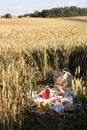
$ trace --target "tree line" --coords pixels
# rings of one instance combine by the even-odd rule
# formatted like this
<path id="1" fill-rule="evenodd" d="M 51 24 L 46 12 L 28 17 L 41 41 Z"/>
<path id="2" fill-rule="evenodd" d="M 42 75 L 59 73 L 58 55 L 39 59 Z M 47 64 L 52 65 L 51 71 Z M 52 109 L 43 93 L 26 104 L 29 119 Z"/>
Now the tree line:
<path id="1" fill-rule="evenodd" d="M 35 13 L 26 14 L 17 16 L 19 17 L 17 18 L 26 17 L 36 17 L 47 18 L 51 18 L 64 17 L 79 16 L 87 16 L 87 8 L 82 8 L 74 6 L 70 6 L 72 7 L 61 7 L 49 9 L 45 9 L 41 11 L 41 12 L 37 10 L 35 11 L 33 12 Z M 9 13 L 8 13 L 3 16 L 0 17 L 2 18 L 12 18 L 13 16 Z"/>
<path id="2" fill-rule="evenodd" d="M 64 7 L 53 8 L 48 10 L 49 9 L 45 9 L 40 12 L 39 11 L 35 11 L 35 12 L 30 14 L 30 17 L 41 17 L 46 18 L 47 17 L 52 18 L 61 17 L 65 17 L 78 16 L 87 16 L 87 8 L 82 8 L 74 6 L 70 6 L 72 7 L 66 7 L 62 8 Z"/>

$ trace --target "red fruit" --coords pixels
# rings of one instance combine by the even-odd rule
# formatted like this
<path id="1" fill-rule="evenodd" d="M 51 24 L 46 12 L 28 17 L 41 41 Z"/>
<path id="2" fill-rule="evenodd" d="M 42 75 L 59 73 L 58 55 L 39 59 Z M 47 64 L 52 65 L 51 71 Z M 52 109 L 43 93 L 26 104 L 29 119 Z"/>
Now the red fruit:
<path id="1" fill-rule="evenodd" d="M 50 90 L 48 89 L 46 89 L 44 93 L 39 95 L 41 98 L 48 99 L 50 98 Z"/>
<path id="2" fill-rule="evenodd" d="M 45 92 L 46 94 L 50 94 L 50 90 L 48 89 L 46 89 Z"/>
<path id="3" fill-rule="evenodd" d="M 40 96 L 40 97 L 45 99 L 45 95 L 43 94 L 38 95 Z"/>
<path id="4" fill-rule="evenodd" d="M 49 99 L 50 97 L 50 90 L 48 89 L 45 90 L 45 95 L 46 99 Z"/>
<path id="5" fill-rule="evenodd" d="M 69 103 L 69 101 L 63 101 L 62 104 L 65 105 Z"/>

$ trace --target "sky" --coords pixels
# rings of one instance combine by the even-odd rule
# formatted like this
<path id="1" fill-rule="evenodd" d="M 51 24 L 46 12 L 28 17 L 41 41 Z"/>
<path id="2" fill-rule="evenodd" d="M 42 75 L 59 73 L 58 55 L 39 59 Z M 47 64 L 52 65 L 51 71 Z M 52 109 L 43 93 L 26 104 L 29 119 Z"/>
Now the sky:
<path id="1" fill-rule="evenodd" d="M 63 7 L 67 6 L 65 7 L 75 6 L 83 8 L 81 7 L 87 7 L 87 0 L 0 0 L 0 15 L 3 15 L 7 13 L 11 13 L 13 15 L 20 15 L 32 13 L 37 10 L 40 11 L 42 11 L 44 9 L 50 9 L 58 7 Z"/>

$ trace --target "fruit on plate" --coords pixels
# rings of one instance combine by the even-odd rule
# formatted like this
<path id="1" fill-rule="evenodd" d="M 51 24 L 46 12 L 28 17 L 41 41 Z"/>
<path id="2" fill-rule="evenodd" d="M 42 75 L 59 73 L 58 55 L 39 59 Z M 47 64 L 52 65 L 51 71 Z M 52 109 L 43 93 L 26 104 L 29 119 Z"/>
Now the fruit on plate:
<path id="1" fill-rule="evenodd" d="M 42 108 L 49 107 L 53 104 L 49 102 L 46 103 L 42 101 L 41 103 L 37 104 L 37 108 Z"/>
<path id="2" fill-rule="evenodd" d="M 48 89 L 46 89 L 44 93 L 40 94 L 39 93 L 39 97 L 40 97 L 44 99 L 49 99 L 50 97 L 50 90 Z"/>
<path id="3" fill-rule="evenodd" d="M 37 104 L 37 108 L 41 108 L 41 104 L 39 104 L 41 103 Z"/>
<path id="4" fill-rule="evenodd" d="M 41 107 L 46 107 L 46 103 L 44 102 L 42 102 L 40 103 Z"/>
<path id="5" fill-rule="evenodd" d="M 71 103 L 67 100 L 66 100 L 61 103 L 64 105 Z"/>
<path id="6" fill-rule="evenodd" d="M 52 105 L 49 101 L 47 104 L 46 102 L 46 106 L 49 107 Z"/>

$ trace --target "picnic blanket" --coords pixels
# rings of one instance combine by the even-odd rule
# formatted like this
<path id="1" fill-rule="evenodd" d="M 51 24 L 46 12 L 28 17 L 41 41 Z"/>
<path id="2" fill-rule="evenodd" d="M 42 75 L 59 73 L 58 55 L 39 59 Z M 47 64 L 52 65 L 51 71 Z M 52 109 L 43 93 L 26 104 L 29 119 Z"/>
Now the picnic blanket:
<path id="1" fill-rule="evenodd" d="M 52 105 L 48 107 L 51 109 L 59 113 L 60 114 L 61 114 L 65 111 L 63 110 L 70 111 L 73 109 L 73 91 L 70 91 L 66 93 L 64 93 L 53 88 L 47 87 L 47 88 L 41 91 L 35 96 L 34 101 L 36 104 L 40 104 L 42 102 L 47 103 L 51 103 Z"/>

